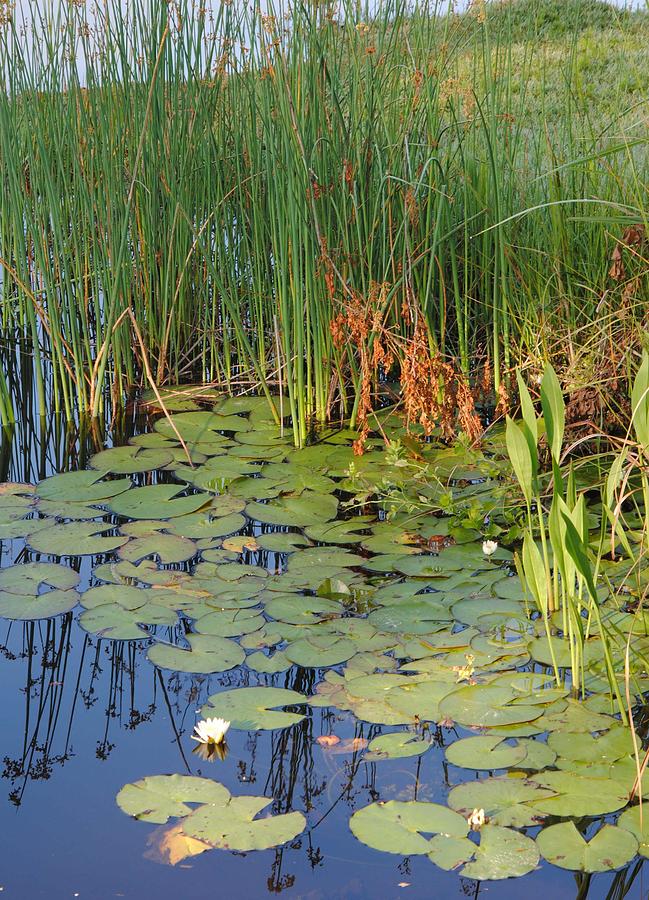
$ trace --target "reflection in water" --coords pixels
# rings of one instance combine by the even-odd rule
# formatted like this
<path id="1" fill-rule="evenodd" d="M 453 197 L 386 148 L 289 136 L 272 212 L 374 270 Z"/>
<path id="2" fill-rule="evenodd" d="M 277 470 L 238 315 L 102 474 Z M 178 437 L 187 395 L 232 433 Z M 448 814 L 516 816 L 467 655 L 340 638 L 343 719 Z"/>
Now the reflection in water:
<path id="1" fill-rule="evenodd" d="M 99 730 L 94 733 L 96 759 L 107 762 L 120 743 L 120 734 L 155 724 L 157 739 L 176 746 L 177 770 L 226 781 L 230 771 L 239 784 L 255 786 L 254 793 L 273 797 L 272 812 L 278 814 L 301 808 L 309 818 L 310 828 L 286 847 L 269 852 L 271 860 L 266 889 L 277 894 L 296 885 L 295 863 L 287 869 L 287 856 L 299 853 L 312 871 L 324 868 L 327 850 L 319 836 L 324 823 L 335 817 L 341 826 L 358 807 L 381 799 L 431 799 L 446 780 L 445 768 L 438 765 L 436 785 L 422 778 L 423 756 L 381 773 L 379 781 L 376 763 L 364 761 L 363 749 L 382 729 L 334 711 L 310 709 L 305 719 L 287 729 L 249 734 L 231 750 L 227 772 L 219 759 L 202 759 L 186 752 L 198 709 L 214 689 L 263 683 L 310 694 L 318 677 L 312 670 L 294 669 L 280 675 L 262 676 L 236 670 L 216 677 L 167 673 L 154 669 L 145 658 L 147 642 L 114 642 L 97 640 L 81 632 L 70 613 L 58 619 L 8 626 L 0 651 L 22 696 L 22 738 L 18 754 L 4 756 L 2 777 L 9 786 L 8 798 L 15 807 L 21 807 L 30 783 L 49 780 L 75 757 L 76 734 L 86 728 L 80 718 L 96 709 L 101 711 Z M 176 824 L 157 829 L 147 836 L 145 859 L 177 866 L 210 848 L 182 834 Z M 610 878 L 610 887 L 604 894 L 598 877 L 574 875 L 578 900 L 592 896 L 619 900 L 630 895 L 643 867 L 640 860 Z M 480 886 L 463 878 L 460 889 L 465 896 L 479 897 Z M 398 865 L 404 884 L 412 877 L 412 859 L 405 858 Z M 317 738 L 343 734 L 341 740 L 324 749 Z M 444 731 L 439 727 L 434 734 L 435 745 L 444 747 Z"/>
<path id="2" fill-rule="evenodd" d="M 363 750 L 384 729 L 358 721 L 349 713 L 309 707 L 300 723 L 278 731 L 228 734 L 229 747 L 206 759 L 190 740 L 199 708 L 215 690 L 266 684 L 310 695 L 321 676 L 316 670 L 295 668 L 271 677 L 240 668 L 217 676 L 192 675 L 155 669 L 145 657 L 150 642 L 103 641 L 79 629 L 74 612 L 48 621 L 3 623 L 0 639 L 0 685 L 3 707 L 11 712 L 10 725 L 3 736 L 2 777 L 10 807 L 21 817 L 32 799 L 41 817 L 53 796 L 57 802 L 72 789 L 80 806 L 86 789 L 79 777 L 82 761 L 93 755 L 102 768 L 93 774 L 104 798 L 103 816 L 114 806 L 115 789 L 145 773 L 175 771 L 215 778 L 234 791 L 273 797 L 272 814 L 302 810 L 308 818 L 308 829 L 285 847 L 244 857 L 251 873 L 238 896 L 260 896 L 264 891 L 308 897 L 385 897 L 406 896 L 429 897 L 431 881 L 447 895 L 478 897 L 488 889 L 492 898 L 520 897 L 520 884 L 481 884 L 437 871 L 426 859 L 394 857 L 387 862 L 352 838 L 347 825 L 353 811 L 371 802 L 393 799 L 441 800 L 450 781 L 443 751 L 449 731 L 439 726 L 430 728 L 433 749 L 425 756 L 379 763 L 366 761 Z M 62 429 L 55 420 L 40 423 L 34 433 L 18 423 L 13 438 L 6 434 L 0 455 L 0 480 L 36 481 L 52 472 L 83 466 L 89 454 L 104 446 L 97 434 L 80 428 Z M 611 876 L 585 876 L 544 868 L 541 881 L 525 881 L 528 897 L 542 897 L 554 885 L 554 896 L 614 900 L 643 897 L 642 860 Z M 147 861 L 185 869 L 219 855 L 172 824 L 148 832 L 135 830 L 129 839 L 141 841 L 136 852 Z M 265 551 L 246 551 L 244 561 L 280 571 L 286 556 Z M 0 546 L 1 563 L 39 559 L 16 541 Z M 184 645 L 189 623 L 182 620 L 176 627 L 150 630 L 169 643 Z M 73 561 L 86 587 L 93 584 L 89 559 Z M 118 813 L 115 828 L 126 831 L 129 823 Z M 145 749 L 132 761 L 142 732 Z M 38 794 L 37 784 L 51 783 L 52 791 Z M 134 430 L 136 421 L 120 422 L 120 430 Z M 171 881 L 163 896 L 179 896 Z M 262 526 L 250 524 L 250 532 L 259 533 Z M 187 562 L 173 568 L 183 571 L 191 566 Z M 317 885 L 312 894 L 304 885 Z"/>

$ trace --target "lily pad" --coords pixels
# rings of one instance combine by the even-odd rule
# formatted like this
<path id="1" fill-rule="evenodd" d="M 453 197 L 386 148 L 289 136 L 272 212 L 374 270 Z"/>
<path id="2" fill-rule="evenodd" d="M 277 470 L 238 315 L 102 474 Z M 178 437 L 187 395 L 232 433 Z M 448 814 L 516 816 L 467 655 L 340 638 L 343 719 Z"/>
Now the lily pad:
<path id="1" fill-rule="evenodd" d="M 186 636 L 191 650 L 160 643 L 157 643 L 148 650 L 148 660 L 160 668 L 190 673 L 207 674 L 227 671 L 241 664 L 245 658 L 245 651 L 235 642 L 221 637 L 209 635 L 191 634 Z"/>
<path id="2" fill-rule="evenodd" d="M 15 620 L 33 620 L 49 618 L 72 611 L 79 601 L 79 594 L 74 590 L 54 590 L 36 595 L 18 594 L 0 590 L 0 617 Z"/>
<path id="3" fill-rule="evenodd" d="M 116 474 L 132 474 L 146 472 L 161 468 L 171 462 L 174 454 L 165 449 L 149 449 L 132 445 L 111 448 L 98 453 L 91 457 L 89 465 L 94 469 L 104 473 L 108 472 Z"/>
<path id="4" fill-rule="evenodd" d="M 543 707 L 511 703 L 512 693 L 508 688 L 479 684 L 464 686 L 455 691 L 443 700 L 440 705 L 440 711 L 443 716 L 464 725 L 485 727 L 509 725 L 529 722 L 541 716 Z"/>
<path id="5" fill-rule="evenodd" d="M 536 798 L 533 802 L 535 809 L 544 814 L 565 817 L 596 816 L 614 812 L 626 806 L 628 799 L 628 791 L 625 785 L 605 778 L 597 778 L 580 775 L 570 771 L 548 771 L 532 776 L 534 782 L 551 791 L 555 795 Z"/>
<path id="6" fill-rule="evenodd" d="M 431 849 L 431 840 L 423 835 L 442 835 L 447 837 L 462 838 L 466 837 L 468 830 L 466 819 L 444 806 L 434 803 L 419 801 L 398 801 L 392 800 L 387 802 L 377 802 L 363 808 L 353 814 L 349 823 L 352 832 L 359 841 L 377 850 L 402 855 L 428 854 Z"/>
<path id="7" fill-rule="evenodd" d="M 642 810 L 640 806 L 634 806 L 624 810 L 620 816 L 617 823 L 618 826 L 628 831 L 635 837 L 638 842 L 638 853 L 644 857 L 649 859 L 649 816 L 646 807 Z"/>
<path id="8" fill-rule="evenodd" d="M 113 526 L 97 522 L 71 522 L 58 524 L 53 528 L 38 531 L 29 535 L 27 541 L 30 547 L 37 552 L 61 557 L 70 556 L 95 555 L 110 552 L 120 547 L 128 541 L 128 537 L 122 535 L 106 536 L 105 532 L 111 530 Z"/>
<path id="9" fill-rule="evenodd" d="M 128 490 L 131 486 L 131 480 L 127 478 L 123 479 L 104 480 L 103 473 L 92 470 L 81 470 L 52 476 L 42 481 L 37 485 L 36 492 L 41 499 L 72 501 L 82 503 L 93 503 L 110 499 Z"/>
<path id="10" fill-rule="evenodd" d="M 136 563 L 148 557 L 157 557 L 161 563 L 166 565 L 183 562 L 192 558 L 196 553 L 196 545 L 190 539 L 174 535 L 153 532 L 133 538 L 126 544 L 119 548 L 118 554 L 121 559 Z"/>
<path id="11" fill-rule="evenodd" d="M 419 756 L 431 749 L 431 741 L 420 737 L 416 734 L 408 731 L 401 731 L 378 736 L 372 740 L 368 746 L 368 752 L 365 756 L 365 760 L 372 761 Z"/>
<path id="12" fill-rule="evenodd" d="M 321 494 L 310 491 L 305 491 L 298 497 L 286 497 L 266 503 L 251 502 L 246 507 L 246 513 L 248 517 L 263 523 L 274 525 L 303 527 L 323 523 L 335 518 L 338 507 L 338 500 L 330 494 Z"/>
<path id="13" fill-rule="evenodd" d="M 490 824 L 483 826 L 480 832 L 480 844 L 476 851 L 474 861 L 468 863 L 460 872 L 462 877 L 481 881 L 502 879 L 522 876 L 534 870 L 539 862 L 539 850 L 532 839 L 511 829 Z"/>
<path id="14" fill-rule="evenodd" d="M 105 603 L 84 611 L 79 618 L 79 623 L 83 629 L 100 637 L 115 640 L 141 640 L 151 636 L 141 625 L 174 625 L 178 622 L 176 613 L 168 608 L 150 603 L 144 603 L 139 609 L 127 609 L 115 603 Z"/>
<path id="15" fill-rule="evenodd" d="M 243 796 L 233 797 L 226 803 L 203 804 L 184 820 L 182 826 L 185 833 L 194 838 L 208 843 L 217 848 L 243 852 L 266 849 L 280 845 L 292 840 L 306 828 L 306 820 L 301 812 L 293 812 L 255 819 L 254 817 L 271 803 L 272 799 L 264 797 Z"/>
<path id="16" fill-rule="evenodd" d="M 117 805 L 128 815 L 140 820 L 164 825 L 171 817 L 185 817 L 193 811 L 189 804 L 226 804 L 230 796 L 229 791 L 222 785 L 210 779 L 181 775 L 154 775 L 124 786 L 119 792 L 116 798 Z"/>
<path id="17" fill-rule="evenodd" d="M 211 695 L 201 712 L 204 718 L 220 717 L 230 721 L 232 728 L 244 730 L 269 730 L 288 727 L 302 720 L 304 715 L 292 712 L 280 711 L 276 708 L 306 704 L 307 699 L 303 694 L 287 689 L 271 687 L 249 687 L 230 690 Z"/>
<path id="18" fill-rule="evenodd" d="M 542 830 L 536 840 L 538 848 L 545 859 L 557 866 L 574 871 L 582 871 L 591 873 L 608 871 L 619 868 L 631 860 L 638 851 L 638 842 L 632 833 L 622 828 L 606 824 L 598 831 L 590 841 L 586 841 L 573 822 L 569 821 L 556 824 Z"/>
<path id="19" fill-rule="evenodd" d="M 498 736 L 485 735 L 466 738 L 454 742 L 446 749 L 446 757 L 449 762 L 459 767 L 480 770 L 491 770 L 517 767 L 527 756 L 527 749 L 521 744 L 509 744 Z"/>
<path id="20" fill-rule="evenodd" d="M 62 591 L 70 590 L 78 585 L 80 578 L 79 574 L 71 568 L 53 563 L 34 562 L 10 566 L 0 569 L 0 591 L 30 596 L 36 593 L 44 587 L 56 588 Z"/>
<path id="21" fill-rule="evenodd" d="M 546 797 L 551 798 L 555 792 L 524 778 L 502 776 L 468 782 L 458 785 L 451 790 L 448 797 L 449 806 L 466 816 L 474 809 L 484 809 L 487 818 L 495 825 L 506 827 L 528 827 L 539 823 L 544 817 L 544 813 L 538 810 L 537 803 Z"/>
<path id="22" fill-rule="evenodd" d="M 110 504 L 111 511 L 118 515 L 135 519 L 152 519 L 156 518 L 167 519 L 174 518 L 194 512 L 209 502 L 209 496 L 204 493 L 192 494 L 184 496 L 179 496 L 184 489 L 183 485 L 163 484 L 158 484 L 135 488 L 113 499 Z"/>

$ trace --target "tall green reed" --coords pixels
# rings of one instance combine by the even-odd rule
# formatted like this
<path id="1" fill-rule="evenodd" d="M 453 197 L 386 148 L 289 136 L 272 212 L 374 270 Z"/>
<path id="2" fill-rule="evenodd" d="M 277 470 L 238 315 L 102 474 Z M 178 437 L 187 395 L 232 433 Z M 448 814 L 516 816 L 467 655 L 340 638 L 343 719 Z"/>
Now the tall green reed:
<path id="1" fill-rule="evenodd" d="M 368 378 L 364 366 L 376 337 L 388 333 L 405 349 L 416 325 L 424 323 L 430 353 L 451 361 L 467 378 L 487 362 L 496 390 L 507 391 L 514 364 L 564 354 L 574 334 L 605 318 L 626 287 L 609 281 L 610 229 L 645 220 L 647 164 L 635 130 L 612 120 L 602 125 L 575 90 L 578 55 L 554 61 L 555 49 L 515 43 L 512 22 L 453 18 L 443 6 L 389 0 L 363 12 L 352 2 L 259 7 L 219 4 L 212 18 L 192 0 L 164 4 L 135 0 L 126 19 L 117 0 L 62 5 L 55 21 L 40 19 L 34 3 L 33 37 L 27 40 L 17 23 L 0 28 L 0 65 L 8 88 L 0 97 L 0 348 L 6 373 L 0 380 L 0 418 L 9 423 L 16 383 L 29 371 L 40 410 L 98 415 L 119 404 L 144 378 L 143 349 L 156 382 L 206 381 L 231 389 L 283 390 L 297 443 L 304 443 L 310 426 L 339 410 L 354 418 Z M 340 343 L 331 332 L 341 317 L 349 322 L 363 308 L 370 323 L 362 339 Z M 531 115 L 528 83 L 539 66 L 547 65 L 541 100 Z M 647 286 L 637 282 L 628 316 L 640 319 Z M 372 390 L 398 372 L 398 358 L 390 372 L 374 365 Z"/>

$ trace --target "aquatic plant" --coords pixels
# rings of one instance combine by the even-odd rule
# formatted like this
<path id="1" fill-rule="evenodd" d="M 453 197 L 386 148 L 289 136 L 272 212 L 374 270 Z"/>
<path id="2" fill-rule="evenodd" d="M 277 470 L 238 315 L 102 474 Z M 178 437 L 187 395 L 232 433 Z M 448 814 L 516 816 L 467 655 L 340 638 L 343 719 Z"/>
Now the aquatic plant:
<path id="1" fill-rule="evenodd" d="M 397 379 L 410 421 L 475 434 L 474 402 L 483 394 L 506 410 L 518 361 L 532 377 L 549 357 L 575 395 L 574 414 L 609 415 L 611 378 L 624 383 L 629 352 L 639 344 L 646 299 L 646 155 L 640 130 L 647 46 L 645 19 L 576 0 L 559 17 L 565 33 L 578 21 L 573 37 L 559 32 L 555 7 L 546 16 L 517 4 L 477 6 L 463 17 L 446 15 L 446 6 L 388 1 L 361 15 L 353 4 L 255 8 L 218 5 L 212 13 L 190 0 L 169 4 L 138 0 L 123 17 L 121 3 L 59 3 L 53 20 L 40 16 L 38 4 L 25 4 L 27 20 L 5 20 L 0 28 L 0 65 L 7 87 L 0 97 L 1 419 L 8 424 L 29 396 L 35 413 L 98 414 L 120 408 L 134 387 L 194 382 L 267 392 L 270 384 L 285 396 L 273 416 L 289 420 L 295 442 L 303 445 L 311 423 L 347 414 L 363 428 L 385 380 Z M 522 24 L 553 39 L 521 44 Z M 583 388 L 600 385 L 594 409 L 583 398 Z"/>

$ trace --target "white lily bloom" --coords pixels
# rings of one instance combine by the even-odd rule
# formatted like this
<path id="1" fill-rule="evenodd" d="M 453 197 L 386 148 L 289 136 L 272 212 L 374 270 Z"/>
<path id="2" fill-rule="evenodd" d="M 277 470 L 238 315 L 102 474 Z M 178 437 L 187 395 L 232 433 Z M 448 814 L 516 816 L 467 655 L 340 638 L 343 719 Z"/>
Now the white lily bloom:
<path id="1" fill-rule="evenodd" d="M 220 718 L 208 718 L 197 723 L 194 730 L 195 734 L 191 735 L 191 738 L 203 744 L 221 744 L 224 740 L 225 735 L 230 726 L 230 722 Z"/>
<path id="2" fill-rule="evenodd" d="M 467 823 L 470 829 L 474 831 L 479 831 L 486 822 L 486 819 L 484 809 L 480 809 L 476 808 L 467 818 Z"/>
<path id="3" fill-rule="evenodd" d="M 490 540 L 484 540 L 482 547 L 483 553 L 488 556 L 491 556 L 497 550 L 498 546 L 498 542 Z"/>

